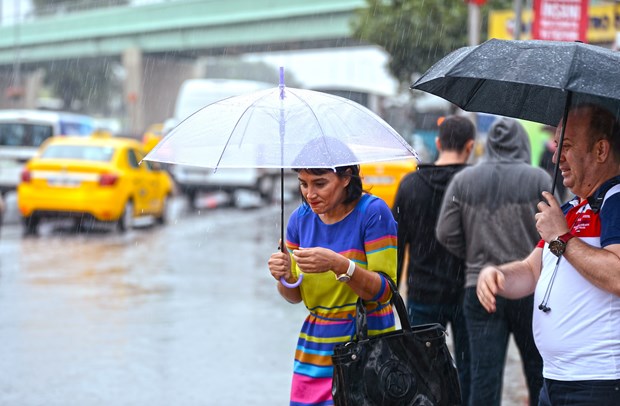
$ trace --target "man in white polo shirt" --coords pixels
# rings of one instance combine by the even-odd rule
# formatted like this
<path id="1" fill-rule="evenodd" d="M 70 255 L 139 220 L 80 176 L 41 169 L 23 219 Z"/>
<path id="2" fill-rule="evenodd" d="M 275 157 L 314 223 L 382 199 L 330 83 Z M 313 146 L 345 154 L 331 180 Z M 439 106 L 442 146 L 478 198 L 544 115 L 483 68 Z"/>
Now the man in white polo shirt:
<path id="1" fill-rule="evenodd" d="M 545 380 L 540 396 L 540 406 L 563 405 L 620 405 L 620 124 L 610 112 L 598 106 L 588 104 L 575 107 L 569 113 L 561 157 L 554 155 L 554 162 L 558 158 L 565 186 L 577 196 L 561 207 L 550 193 L 543 192 L 544 201 L 539 204 L 535 222 L 542 239 L 530 255 L 523 260 L 496 266 L 487 266 L 480 273 L 477 286 L 477 297 L 488 312 L 495 312 L 495 295 L 515 299 L 535 292 L 533 328 L 536 343 L 544 362 L 543 373 Z M 559 142 L 560 125 L 555 136 L 555 141 Z"/>

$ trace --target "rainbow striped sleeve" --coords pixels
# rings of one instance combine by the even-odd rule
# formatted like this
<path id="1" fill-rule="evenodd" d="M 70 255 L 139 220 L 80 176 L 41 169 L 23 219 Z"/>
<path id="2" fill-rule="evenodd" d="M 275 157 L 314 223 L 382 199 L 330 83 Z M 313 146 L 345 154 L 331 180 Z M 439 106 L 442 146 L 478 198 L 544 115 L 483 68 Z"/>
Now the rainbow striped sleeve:
<path id="1" fill-rule="evenodd" d="M 369 217 L 365 234 L 365 239 L 364 243 L 367 259 L 367 269 L 371 271 L 382 271 L 392 278 L 396 283 L 397 271 L 397 225 L 387 205 L 381 199 L 375 199 L 370 204 L 374 206 L 373 210 L 369 210 Z M 391 295 L 389 287 L 384 283 L 381 291 L 375 299 L 379 302 L 385 302 L 390 299 Z"/>

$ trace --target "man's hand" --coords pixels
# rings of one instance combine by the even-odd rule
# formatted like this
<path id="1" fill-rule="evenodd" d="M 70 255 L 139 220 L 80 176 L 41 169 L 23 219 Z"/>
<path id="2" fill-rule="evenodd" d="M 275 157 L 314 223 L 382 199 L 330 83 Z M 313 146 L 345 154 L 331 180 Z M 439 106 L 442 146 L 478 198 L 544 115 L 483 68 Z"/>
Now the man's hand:
<path id="1" fill-rule="evenodd" d="M 537 207 L 539 211 L 535 216 L 536 222 L 536 227 L 542 239 L 548 243 L 559 236 L 564 234 L 569 231 L 566 221 L 566 219 L 561 209 L 560 205 L 552 194 L 548 192 L 543 192 L 542 195 L 546 202 L 542 201 L 538 203 Z"/>
<path id="2" fill-rule="evenodd" d="M 504 290 L 505 278 L 501 270 L 494 266 L 487 266 L 481 270 L 478 279 L 476 292 L 481 305 L 490 313 L 494 313 L 496 310 L 496 297 L 499 291 Z"/>

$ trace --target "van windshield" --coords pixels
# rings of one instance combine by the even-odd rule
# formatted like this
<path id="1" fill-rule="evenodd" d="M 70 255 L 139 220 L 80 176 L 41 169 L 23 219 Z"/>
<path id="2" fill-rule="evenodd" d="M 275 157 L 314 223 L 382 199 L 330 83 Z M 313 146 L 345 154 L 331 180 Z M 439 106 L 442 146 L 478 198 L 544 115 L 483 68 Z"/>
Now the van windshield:
<path id="1" fill-rule="evenodd" d="M 81 121 L 73 121 L 61 120 L 59 124 L 60 124 L 60 134 L 65 135 L 90 135 L 94 130 L 94 126 L 92 121 L 85 119 Z"/>
<path id="2" fill-rule="evenodd" d="M 17 123 L 0 123 L 0 146 L 35 147 L 39 147 L 44 140 L 52 136 L 53 132 L 53 127 L 50 125 Z"/>

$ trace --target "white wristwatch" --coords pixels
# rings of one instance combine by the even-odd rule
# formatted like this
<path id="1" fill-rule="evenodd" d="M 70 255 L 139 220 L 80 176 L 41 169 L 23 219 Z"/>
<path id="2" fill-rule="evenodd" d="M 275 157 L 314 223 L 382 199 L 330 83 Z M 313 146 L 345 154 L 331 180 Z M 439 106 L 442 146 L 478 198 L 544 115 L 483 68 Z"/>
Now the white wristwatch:
<path id="1" fill-rule="evenodd" d="M 336 275 L 336 279 L 340 282 L 341 282 L 345 283 L 350 281 L 355 271 L 356 265 L 352 260 L 349 260 L 349 265 L 346 273 L 338 275 Z"/>

